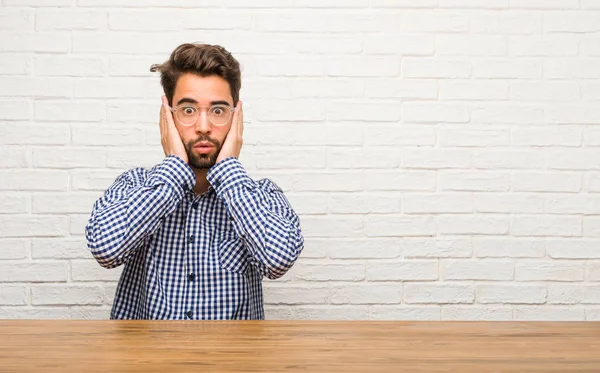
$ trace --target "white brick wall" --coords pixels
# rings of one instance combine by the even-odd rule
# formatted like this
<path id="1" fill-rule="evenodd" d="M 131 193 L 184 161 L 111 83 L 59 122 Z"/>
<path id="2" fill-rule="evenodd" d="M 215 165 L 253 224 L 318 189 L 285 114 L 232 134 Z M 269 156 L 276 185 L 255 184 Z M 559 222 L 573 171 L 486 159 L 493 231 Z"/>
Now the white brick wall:
<path id="1" fill-rule="evenodd" d="M 164 61 L 175 46 L 192 40 L 223 44 L 242 62 L 246 126 L 242 160 L 253 178 L 271 177 L 284 189 L 301 218 L 307 246 L 297 265 L 281 281 L 264 281 L 267 318 L 304 319 L 600 320 L 600 99 L 600 0 L 230 0 L 188 1 L 152 0 L 0 0 L 0 318 L 107 318 L 121 269 L 105 270 L 96 264 L 86 248 L 83 229 L 94 200 L 128 167 L 153 165 L 163 157 L 156 120 L 161 90 L 157 77 L 149 72 L 150 64 Z"/>

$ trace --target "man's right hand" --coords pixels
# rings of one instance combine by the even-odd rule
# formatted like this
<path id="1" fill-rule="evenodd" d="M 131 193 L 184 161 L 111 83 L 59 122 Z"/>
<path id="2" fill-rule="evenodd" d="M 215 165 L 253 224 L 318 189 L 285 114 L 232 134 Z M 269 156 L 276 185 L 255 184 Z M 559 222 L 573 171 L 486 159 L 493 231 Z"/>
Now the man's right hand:
<path id="1" fill-rule="evenodd" d="M 188 157 L 184 145 L 176 127 L 173 118 L 166 96 L 162 95 L 162 102 L 160 114 L 160 123 L 161 143 L 166 156 L 175 155 L 179 157 L 187 163 L 189 163 Z"/>

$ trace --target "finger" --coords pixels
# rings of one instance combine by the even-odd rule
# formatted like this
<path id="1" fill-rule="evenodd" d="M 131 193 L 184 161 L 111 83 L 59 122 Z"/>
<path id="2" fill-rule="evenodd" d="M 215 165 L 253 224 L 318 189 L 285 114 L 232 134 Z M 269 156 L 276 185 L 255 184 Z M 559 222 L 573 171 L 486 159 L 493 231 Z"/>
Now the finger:
<path id="1" fill-rule="evenodd" d="M 166 96 L 163 96 L 163 104 L 165 112 L 165 124 L 172 129 L 176 128 L 174 123 L 173 116 L 168 103 Z"/>
<path id="2" fill-rule="evenodd" d="M 243 134 L 244 125 L 243 118 L 243 109 L 242 102 L 240 99 L 238 102 L 238 109 L 237 107 L 238 113 L 238 125 L 237 123 L 238 133 L 239 137 L 241 138 Z"/>

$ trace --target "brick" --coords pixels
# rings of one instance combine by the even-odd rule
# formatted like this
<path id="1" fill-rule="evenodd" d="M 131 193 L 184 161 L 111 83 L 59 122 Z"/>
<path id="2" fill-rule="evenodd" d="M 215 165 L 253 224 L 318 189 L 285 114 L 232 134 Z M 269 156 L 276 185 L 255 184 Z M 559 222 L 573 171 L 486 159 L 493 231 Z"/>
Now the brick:
<path id="1" fill-rule="evenodd" d="M 87 213 L 91 212 L 94 203 L 101 195 L 101 193 L 71 193 L 67 194 L 47 193 L 35 193 L 33 196 L 33 213 L 48 213 L 52 214 L 73 213 Z"/>
<path id="2" fill-rule="evenodd" d="M 20 238 L 15 239 L 0 239 L 0 260 L 10 259 L 24 259 L 28 257 L 30 252 L 30 241 Z"/>
<path id="3" fill-rule="evenodd" d="M 576 216 L 551 216 L 530 215 L 526 216 L 513 216 L 511 220 L 511 231 L 514 236 L 563 236 L 568 237 L 577 236 L 581 236 L 582 232 L 582 222 L 580 217 Z"/>
<path id="4" fill-rule="evenodd" d="M 561 104 L 557 104 L 548 107 L 545 111 L 546 120 L 553 124 L 596 124 L 600 118 L 600 107 L 597 105 L 583 105 L 579 104 L 575 105 Z"/>
<path id="5" fill-rule="evenodd" d="M 365 8 L 369 6 L 369 0 L 354 0 L 346 1 L 342 3 L 336 0 L 296 0 L 294 5 L 298 7 L 313 8 Z"/>
<path id="6" fill-rule="evenodd" d="M 472 243 L 474 250 L 475 256 L 483 258 L 489 257 L 496 258 L 504 257 L 511 258 L 539 258 L 544 257 L 546 248 L 544 240 L 540 239 L 515 238 L 491 237 L 474 237 Z"/>
<path id="7" fill-rule="evenodd" d="M 356 80 L 351 80 L 343 78 L 339 79 L 328 78 L 327 80 L 316 78 L 307 78 L 303 77 L 299 79 L 295 79 L 291 82 L 287 81 L 279 82 L 291 90 L 290 97 L 305 98 L 326 97 L 343 98 L 341 97 L 358 98 L 363 98 L 365 89 L 363 82 Z M 257 85 L 257 90 L 271 90 L 272 86 L 266 85 L 261 82 Z M 280 95 L 275 97 L 281 97 Z"/>
<path id="8" fill-rule="evenodd" d="M 539 169 L 544 168 L 546 161 L 546 154 L 539 151 L 533 151 L 515 150 L 511 149 L 509 150 L 477 150 L 473 152 L 473 163 L 476 168 L 485 169 Z"/>
<path id="9" fill-rule="evenodd" d="M 473 234 L 496 235 L 500 235 L 507 234 L 509 230 L 509 221 L 508 217 L 497 215 L 499 216 L 489 215 L 452 215 L 448 214 L 439 216 L 437 221 L 438 223 L 438 230 L 440 234 Z"/>
<path id="10" fill-rule="evenodd" d="M 0 144 L 11 145 L 26 145 L 30 144 L 43 145 L 65 145 L 69 143 L 70 135 L 69 125 L 62 123 L 53 123 L 35 124 L 31 123 L 7 124 L 0 123 L 0 131 L 3 135 L 0 139 Z"/>
<path id="11" fill-rule="evenodd" d="M 73 124 L 71 132 L 72 136 L 72 145 L 105 146 L 129 146 L 144 145 L 144 138 L 141 128 L 137 128 L 130 126 L 99 124 L 82 124 L 84 125 Z"/>
<path id="12" fill-rule="evenodd" d="M 511 58 L 482 58 L 474 60 L 473 65 L 473 76 L 477 78 L 524 79 L 540 79 L 544 70 L 542 61 L 538 59 L 533 59 L 521 58 L 517 59 Z"/>
<path id="13" fill-rule="evenodd" d="M 399 13 L 399 20 L 398 24 L 400 32 L 408 34 L 433 33 L 447 33 L 468 32 L 470 28 L 470 20 L 467 14 L 462 13 L 458 11 L 448 10 L 437 10 L 433 12 L 429 9 L 425 10 L 409 10 Z"/>
<path id="14" fill-rule="evenodd" d="M 109 12 L 108 23 L 111 30 L 126 31 L 154 31 L 163 30 L 167 31 L 187 29 L 220 30 L 245 29 L 250 29 L 251 25 L 251 17 L 235 13 L 231 11 L 198 10 L 192 9 L 181 12 L 180 9 L 168 10 L 163 9 L 159 10 L 112 10 Z"/>
<path id="15" fill-rule="evenodd" d="M 67 32 L 38 32 L 34 33 L 10 32 L 3 32 L 3 40 L 0 46 L 0 52 L 27 52 L 60 53 L 67 53 L 71 51 L 71 35 Z"/>
<path id="16" fill-rule="evenodd" d="M 366 270 L 366 279 L 369 281 L 431 281 L 438 279 L 438 260 L 407 260 L 399 262 L 368 262 Z"/>
<path id="17" fill-rule="evenodd" d="M 59 9 L 38 9 L 36 12 L 36 31 L 73 30 L 98 30 L 105 29 L 107 16 L 105 11 L 96 11 L 63 8 Z"/>
<path id="18" fill-rule="evenodd" d="M 85 238 L 36 238 L 32 239 L 31 246 L 32 258 L 36 260 L 39 259 L 91 259 L 92 255 L 86 244 Z"/>
<path id="19" fill-rule="evenodd" d="M 329 210 L 329 196 L 325 193 L 286 193 L 286 197 L 293 207 L 295 212 L 300 215 L 317 214 L 326 214 Z"/>
<path id="20" fill-rule="evenodd" d="M 549 82 L 539 83 L 520 81 L 522 82 L 512 82 L 510 88 L 510 96 L 511 100 L 517 100 L 521 102 L 530 101 L 576 101 L 580 99 L 580 87 L 578 83 L 570 82 Z"/>
<path id="21" fill-rule="evenodd" d="M 23 237 L 46 236 L 64 236 L 67 232 L 67 222 L 64 216 L 15 216 L 6 215 L 4 216 L 0 216 L 0 237 Z"/>
<path id="22" fill-rule="evenodd" d="M 82 306 L 77 306 L 75 307 L 71 307 L 69 310 L 70 319 L 79 320 L 107 320 L 110 318 L 111 308 L 109 307 L 104 307 L 92 306 L 88 307 Z"/>
<path id="23" fill-rule="evenodd" d="M 457 149 L 428 149 L 424 148 L 416 149 L 412 148 L 402 152 L 402 165 L 404 169 L 435 169 L 458 168 L 471 168 L 471 152 L 467 150 Z"/>
<path id="24" fill-rule="evenodd" d="M 304 173 L 301 177 L 299 176 L 294 177 L 293 186 L 294 191 L 326 191 L 335 190 L 340 192 L 351 191 L 358 191 L 363 189 L 363 180 L 352 173 Z"/>
<path id="25" fill-rule="evenodd" d="M 398 239 L 390 238 L 372 238 L 362 239 L 358 238 L 356 239 L 333 239 L 325 241 L 320 241 L 326 248 L 329 258 L 336 259 L 389 259 L 398 257 L 400 252 L 400 245 Z M 312 240 L 313 245 L 315 240 Z"/>
<path id="26" fill-rule="evenodd" d="M 489 307 L 467 306 L 442 306 L 442 320 L 469 321 L 507 321 L 512 320 L 512 307 Z"/>
<path id="27" fill-rule="evenodd" d="M 528 260 L 520 261 L 515 264 L 515 281 L 582 281 L 584 278 L 584 268 L 582 262 L 552 261 Z"/>
<path id="28" fill-rule="evenodd" d="M 524 285 L 502 284 L 487 284 L 483 285 L 477 285 L 476 291 L 477 295 L 477 302 L 486 304 L 495 303 L 520 304 L 542 304 L 546 302 L 547 291 L 545 285 Z"/>
<path id="29" fill-rule="evenodd" d="M 600 78 L 600 73 L 597 68 L 599 61 L 597 58 L 593 59 L 589 58 L 576 58 L 578 59 L 568 58 L 563 59 L 557 58 L 545 60 L 544 63 L 544 76 L 548 79 L 596 79 Z"/>
<path id="30" fill-rule="evenodd" d="M 600 241 L 595 239 L 590 239 L 586 238 L 582 239 L 570 238 L 572 239 L 567 238 L 563 239 L 556 239 L 548 240 L 547 247 L 548 256 L 555 259 L 600 259 Z"/>
<path id="31" fill-rule="evenodd" d="M 330 108 L 323 103 L 311 100 L 304 100 L 296 102 L 280 100 L 274 100 L 268 103 L 258 102 L 255 107 L 256 118 L 262 122 L 273 122 L 290 121 L 293 117 L 293 121 L 321 121 L 325 119 L 327 109 Z M 306 110 L 305 107 L 310 107 L 312 110 Z M 297 104 L 301 102 L 301 106 Z"/>
<path id="32" fill-rule="evenodd" d="M 256 165 L 258 169 L 283 169 L 287 168 L 300 169 L 324 169 L 327 164 L 327 150 L 323 148 L 296 148 L 298 149 L 290 148 L 280 149 L 269 147 L 271 148 L 264 147 L 256 151 Z"/>
<path id="33" fill-rule="evenodd" d="M 369 148 L 358 149 L 354 148 L 334 148 L 329 150 L 322 156 L 314 151 L 310 152 L 316 156 L 319 160 L 315 159 L 309 162 L 305 162 L 306 167 L 315 168 L 324 167 L 326 159 L 328 169 L 345 169 L 349 168 L 354 169 L 358 168 L 363 169 L 373 168 L 382 169 L 398 168 L 400 164 L 400 155 L 396 152 L 387 149 Z M 293 154 L 294 152 L 287 149 L 286 154 Z M 302 150 L 298 153 L 307 153 L 306 150 Z M 291 166 L 296 168 L 292 162 Z M 300 155 L 295 158 L 302 158 Z M 306 154 L 302 157 L 306 158 Z"/>
<path id="34" fill-rule="evenodd" d="M 23 307 L 0 307 L 0 318 L 7 319 L 22 319 L 26 320 L 39 319 L 43 319 L 54 320 L 61 319 L 65 320 L 70 319 L 69 309 L 66 307 L 33 307 L 25 306 Z"/>
<path id="35" fill-rule="evenodd" d="M 112 147 L 106 151 L 106 168 L 130 169 L 136 167 L 144 167 L 149 168 L 162 162 L 165 156 L 163 151 L 157 147 L 151 148 L 148 147 L 136 149 L 132 147 L 121 148 L 119 147 Z"/>
<path id="36" fill-rule="evenodd" d="M 176 4 L 162 0 L 137 0 L 133 2 L 124 3 L 118 0 L 77 0 L 77 6 L 82 7 L 104 7 L 143 8 L 151 7 L 166 8 L 174 7 L 179 8 L 194 8 L 203 7 L 201 8 L 220 7 L 223 5 L 223 1 L 211 0 L 205 0 L 199 3 L 193 0 L 179 0 Z"/>
<path id="37" fill-rule="evenodd" d="M 510 0 L 510 8 L 536 9 L 577 9 L 579 6 L 579 0 Z"/>
<path id="38" fill-rule="evenodd" d="M 512 145 L 528 147 L 533 146 L 542 146 L 546 147 L 557 146 L 579 147 L 582 142 L 582 137 L 587 140 L 589 136 L 582 136 L 582 129 L 570 127 L 566 128 L 563 126 L 558 127 L 554 126 L 545 125 L 542 127 L 519 128 L 511 131 L 511 137 Z"/>
<path id="39" fill-rule="evenodd" d="M 591 307 L 586 309 L 586 320 L 589 321 L 600 321 L 600 308 L 595 308 Z"/>
<path id="40" fill-rule="evenodd" d="M 583 100 L 600 100 L 600 84 L 596 82 L 592 82 L 590 83 L 586 82 L 581 84 L 581 88 L 582 96 Z"/>
<path id="41" fill-rule="evenodd" d="M 548 284 L 548 295 L 547 304 L 578 304 L 583 302 L 585 295 L 585 288 L 578 284 Z"/>
<path id="42" fill-rule="evenodd" d="M 403 212 L 406 214 L 437 213 L 468 213 L 473 211 L 473 199 L 470 194 L 456 193 L 430 194 L 411 194 L 405 193 L 402 198 Z"/>
<path id="43" fill-rule="evenodd" d="M 399 126 L 395 125 L 370 125 L 365 130 L 365 145 L 394 146 L 432 146 L 435 144 L 436 132 L 435 128 L 430 128 L 417 125 L 414 126 L 408 125 Z"/>
<path id="44" fill-rule="evenodd" d="M 256 61 L 257 65 L 257 76 L 264 77 L 314 77 L 325 76 L 327 65 L 325 60 L 313 57 L 297 57 L 293 58 L 285 57 L 257 57 Z"/>
<path id="45" fill-rule="evenodd" d="M 397 103 L 371 103 L 357 102 L 353 103 L 347 102 L 337 102 L 327 106 L 326 110 L 327 116 L 327 120 L 332 121 L 366 121 L 391 122 L 396 122 L 400 120 L 401 116 L 401 106 Z"/>
<path id="46" fill-rule="evenodd" d="M 89 214 L 85 214 L 83 215 L 70 215 L 69 218 L 70 231 L 69 232 L 72 236 L 75 235 L 83 235 L 85 232 L 85 227 L 87 223 L 89 218 Z"/>
<path id="47" fill-rule="evenodd" d="M 514 277 L 514 265 L 512 261 L 490 260 L 474 259 L 476 260 L 448 260 L 441 261 L 441 277 L 444 281 L 451 280 L 478 280 L 501 281 L 511 281 Z"/>
<path id="48" fill-rule="evenodd" d="M 514 174 L 513 179 L 513 191 L 518 192 L 579 192 L 582 187 L 582 178 L 580 173 L 568 172 L 547 172 L 543 173 L 539 172 L 529 172 L 523 173 Z"/>
<path id="49" fill-rule="evenodd" d="M 438 80 L 439 90 L 439 99 L 446 100 L 507 100 L 509 97 L 509 86 L 508 82 L 499 80 L 491 80 L 487 81 L 483 80 Z"/>
<path id="50" fill-rule="evenodd" d="M 529 125 L 534 124 L 540 124 L 544 123 L 544 111 L 542 107 L 537 105 L 510 104 L 506 103 L 496 104 L 498 103 L 480 103 L 472 109 L 472 117 L 471 122 L 476 123 L 494 123 L 517 124 L 525 124 Z"/>
<path id="51" fill-rule="evenodd" d="M 476 191 L 497 192 L 508 191 L 510 186 L 510 175 L 507 173 L 491 171 L 480 171 L 476 172 L 462 171 L 444 171 L 439 173 L 439 189 L 443 191 Z"/>
<path id="52" fill-rule="evenodd" d="M 442 127 L 437 130 L 437 135 L 439 143 L 442 147 L 492 147 L 505 146 L 509 145 L 511 137 L 511 133 L 508 129 L 502 128 L 476 129 L 467 129 L 462 127 L 452 125 Z"/>
<path id="53" fill-rule="evenodd" d="M 371 0 L 371 7 L 376 8 L 397 8 L 401 9 L 408 8 L 428 8 L 437 6 L 439 0 L 417 0 L 419 1 L 411 0 Z"/>
<path id="54" fill-rule="evenodd" d="M 276 123 L 263 126 L 257 126 L 244 133 L 244 144 L 265 145 L 273 146 L 278 145 L 288 146 L 292 145 L 303 146 L 357 146 L 363 144 L 363 131 L 361 125 L 346 123 L 330 123 L 326 124 L 320 123 L 293 123 L 289 122 L 284 127 Z M 321 134 L 317 137 L 313 135 L 317 130 Z M 160 135 L 155 136 L 160 140 Z M 256 129 L 255 133 L 252 129 Z"/>
<path id="55" fill-rule="evenodd" d="M 586 174 L 586 179 L 585 181 L 586 185 L 586 189 L 590 192 L 599 192 L 600 190 L 600 173 L 598 172 L 589 172 L 587 173 Z"/>
<path id="56" fill-rule="evenodd" d="M 409 78 L 467 78 L 471 76 L 471 62 L 468 60 L 463 60 L 443 58 L 402 58 L 401 67 L 402 77 Z"/>
<path id="57" fill-rule="evenodd" d="M 130 78 L 122 77 L 110 77 L 106 78 L 83 78 L 75 80 L 74 97 L 79 98 L 96 98 L 100 99 L 111 98 L 156 98 L 161 96 L 163 92 L 157 81 L 143 77 L 134 77 Z"/>
<path id="58" fill-rule="evenodd" d="M 118 281 L 122 271 L 122 267 L 115 269 L 107 269 L 100 266 L 95 260 L 92 259 L 88 260 L 71 260 L 71 280 L 75 282 L 104 281 Z"/>
<path id="59" fill-rule="evenodd" d="M 531 12 L 522 12 L 513 11 L 509 12 L 483 12 L 475 17 L 471 17 L 470 22 L 470 33 L 499 34 L 505 35 L 516 34 L 538 34 L 542 32 L 542 14 Z"/>
<path id="60" fill-rule="evenodd" d="M 336 287 L 332 288 L 331 303 L 334 304 L 397 304 L 401 302 L 402 296 L 402 286 L 398 284 L 389 285 L 385 284 L 369 284 L 367 285 L 351 285 Z"/>
<path id="61" fill-rule="evenodd" d="M 336 77 L 337 76 L 360 77 L 395 77 L 399 75 L 400 71 L 400 60 L 397 58 L 371 56 L 365 57 L 349 57 L 342 60 L 335 59 L 330 61 L 327 70 L 328 75 Z"/>
<path id="62" fill-rule="evenodd" d="M 67 263 L 55 261 L 51 262 L 44 262 L 40 261 L 34 262 L 17 262 L 3 261 L 0 265 L 0 282 L 67 282 Z"/>
<path id="63" fill-rule="evenodd" d="M 2 8 L 0 11 L 0 30 L 21 31 L 29 31 L 33 29 L 34 21 L 34 14 L 33 10 L 24 8 L 14 9 L 6 8 Z"/>
<path id="64" fill-rule="evenodd" d="M 36 148 L 33 152 L 33 166 L 41 168 L 100 168 L 105 167 L 107 161 L 104 149 L 81 148 L 61 147 L 54 147 L 52 148 Z"/>
<path id="65" fill-rule="evenodd" d="M 66 98 L 71 97 L 73 89 L 72 81 L 68 78 L 59 78 L 53 77 L 49 78 L 31 77 L 4 77 L 0 79 L 0 96 L 11 97 L 27 97 L 32 96 L 48 98 Z"/>
<path id="66" fill-rule="evenodd" d="M 24 194 L 10 193 L 0 193 L 0 214 L 23 214 L 28 213 L 30 204 L 30 200 L 29 196 Z"/>
<path id="67" fill-rule="evenodd" d="M 478 9 L 482 8 L 487 9 L 505 9 L 509 7 L 509 0 L 439 0 L 439 8 L 474 8 Z"/>
<path id="68" fill-rule="evenodd" d="M 585 194 L 579 194 L 575 195 L 571 194 L 566 194 L 564 195 L 549 195 L 545 197 L 546 212 L 553 214 L 582 214 L 589 215 L 600 214 L 600 196 Z"/>
<path id="69" fill-rule="evenodd" d="M 364 176 L 365 189 L 371 191 L 431 191 L 435 190 L 436 181 L 435 172 L 431 171 L 415 171 L 399 172 L 397 171 L 392 173 L 388 172 L 371 172 L 362 175 Z"/>
<path id="70" fill-rule="evenodd" d="M 22 305 L 26 305 L 28 300 L 28 292 L 26 286 L 2 286 L 0 289 L 0 305 L 17 306 Z"/>
<path id="71" fill-rule="evenodd" d="M 406 238 L 401 241 L 401 247 L 404 258 L 462 258 L 471 257 L 473 252 L 471 240 L 470 238 Z"/>
<path id="72" fill-rule="evenodd" d="M 30 155 L 30 151 L 28 149 L 21 147 L 6 146 L 0 149 L 0 168 L 25 168 L 31 165 Z"/>
<path id="73" fill-rule="evenodd" d="M 80 57 L 53 55 L 44 55 L 40 56 L 36 56 L 34 60 L 36 75 L 47 76 L 73 76 L 77 77 L 94 76 L 103 76 L 106 69 L 104 59 L 97 57 Z"/>
<path id="74" fill-rule="evenodd" d="M 600 217 L 596 216 L 584 216 L 583 219 L 583 236 L 586 237 L 600 237 L 600 229 L 597 225 L 600 221 Z"/>
<path id="75" fill-rule="evenodd" d="M 336 214 L 358 214 L 381 213 L 400 213 L 402 210 L 402 202 L 400 197 L 397 193 L 379 194 L 370 193 L 366 194 L 362 193 L 339 193 L 329 197 L 329 202 L 324 205 L 329 205 L 331 213 Z"/>
<path id="76" fill-rule="evenodd" d="M 460 35 L 436 35 L 436 53 L 442 56 L 484 56 L 488 57 L 495 56 L 504 56 L 507 52 L 506 42 L 503 36 L 471 35 L 464 34 Z"/>
<path id="77" fill-rule="evenodd" d="M 470 285 L 444 284 L 430 284 L 408 283 L 404 285 L 404 301 L 410 304 L 417 303 L 428 304 L 432 303 L 445 304 L 468 304 L 473 303 L 475 296 L 475 288 Z"/>
<path id="78" fill-rule="evenodd" d="M 0 100 L 0 120 L 29 120 L 32 116 L 32 109 L 31 105 L 28 101 L 22 100 Z"/>
<path id="79" fill-rule="evenodd" d="M 70 285 L 45 285 L 33 286 L 31 289 L 31 297 L 33 305 L 97 305 L 102 304 L 102 292 L 100 287 L 96 286 Z"/>
<path id="80" fill-rule="evenodd" d="M 285 287 L 265 286 L 264 294 L 265 304 L 325 304 L 329 303 L 330 291 L 328 287 L 322 286 L 292 286 L 286 285 Z"/>
<path id="81" fill-rule="evenodd" d="M 600 4 L 595 0 L 581 0 L 581 4 L 580 5 L 582 9 L 600 9 Z"/>
<path id="82" fill-rule="evenodd" d="M 7 55 L 0 56 L 0 69 L 3 75 L 28 75 L 31 73 L 33 66 L 33 61 L 31 56 L 25 55 L 20 55 L 12 53 Z"/>
<path id="83" fill-rule="evenodd" d="M 305 236 L 310 237 L 358 237 L 363 235 L 364 225 L 362 217 L 345 217 L 329 216 L 325 217 L 307 216 L 302 219 L 302 229 Z"/>
<path id="84" fill-rule="evenodd" d="M 369 215 L 365 222 L 365 229 L 367 237 L 395 237 L 418 236 L 434 236 L 436 233 L 436 222 L 434 218 L 430 216 L 385 216 Z"/>
<path id="85" fill-rule="evenodd" d="M 87 102 L 65 101 L 41 101 L 35 103 L 35 119 L 42 121 L 64 121 L 87 122 L 95 122 L 104 120 L 106 116 L 106 112 L 105 103 L 101 102 Z"/>
<path id="86" fill-rule="evenodd" d="M 403 120 L 406 122 L 435 122 L 458 123 L 464 123 L 469 122 L 471 115 L 471 108 L 465 104 L 454 103 L 416 102 L 404 102 L 402 108 Z"/>
<path id="87" fill-rule="evenodd" d="M 92 31 L 80 32 L 74 31 L 72 37 L 72 52 L 77 54 L 81 53 L 98 54 L 149 54 L 170 53 L 177 45 L 181 44 L 180 34 L 171 33 L 154 33 L 151 38 L 142 33 L 128 33 L 124 32 L 114 33 L 108 33 L 100 31 Z M 163 61 L 157 61 L 158 64 Z"/>
<path id="88" fill-rule="evenodd" d="M 289 319 L 306 320 L 368 320 L 369 310 L 367 306 L 351 305 L 353 306 L 337 305 L 335 306 L 301 306 L 295 307 L 295 317 Z"/>
<path id="89" fill-rule="evenodd" d="M 327 35 L 314 36 L 305 34 L 299 34 L 297 38 L 290 40 L 293 48 L 297 52 L 304 54 L 357 54 L 361 53 L 363 49 L 361 44 L 357 43 L 356 39 L 350 37 Z M 376 49 L 379 44 L 375 44 Z M 366 40 L 364 43 L 366 46 Z M 415 45 L 414 48 L 418 48 Z"/>
<path id="90" fill-rule="evenodd" d="M 108 70 L 109 76 L 116 76 L 133 77 L 142 76 L 146 77 L 153 76 L 160 76 L 156 73 L 149 72 L 151 65 L 163 62 L 162 60 L 153 55 L 141 56 L 124 56 L 116 55 L 114 56 L 110 56 L 108 66 Z"/>
<path id="91" fill-rule="evenodd" d="M 588 261 L 586 264 L 586 280 L 589 281 L 600 281 L 600 261 Z"/>
<path id="92" fill-rule="evenodd" d="M 361 264 L 320 264 L 298 263 L 294 266 L 294 279 L 302 281 L 361 281 L 365 279 L 365 266 Z"/>
<path id="93" fill-rule="evenodd" d="M 380 306 L 376 305 L 371 307 L 371 320 L 401 320 L 412 321 L 416 320 L 425 321 L 439 321 L 441 318 L 441 311 L 439 306 L 396 306 L 398 305 L 390 306 Z"/>
<path id="94" fill-rule="evenodd" d="M 366 96 L 369 98 L 389 98 L 424 99 L 433 99 L 437 98 L 437 85 L 435 81 L 427 80 L 405 79 L 378 79 L 376 80 L 369 80 L 366 84 Z"/>
<path id="95" fill-rule="evenodd" d="M 402 56 L 433 56 L 435 47 L 434 44 L 434 37 L 427 35 L 407 35 L 385 36 L 380 35 L 376 36 L 366 36 L 363 40 L 363 50 L 365 54 L 398 54 Z M 354 44 L 357 44 L 355 40 Z"/>
<path id="96" fill-rule="evenodd" d="M 508 55 L 518 57 L 526 56 L 545 57 L 559 57 L 574 56 L 578 54 L 578 40 L 571 36 L 567 36 L 550 34 L 551 35 L 539 35 L 517 36 L 512 36 L 508 38 Z"/>
<path id="97" fill-rule="evenodd" d="M 362 12 L 358 13 L 344 13 L 328 11 L 329 12 L 317 12 L 287 13 L 272 12 L 268 15 L 259 15 L 255 17 L 255 25 L 256 31 L 263 32 L 288 32 L 321 33 L 325 34 L 336 33 L 367 32 L 389 32 L 395 30 L 397 21 L 395 16 L 390 14 L 378 14 Z"/>
<path id="98" fill-rule="evenodd" d="M 3 3 L 4 6 L 17 6 L 21 7 L 25 6 L 40 7 L 53 7 L 57 6 L 61 7 L 66 6 L 72 6 L 74 1 L 75 0 L 4 0 Z"/>
<path id="99" fill-rule="evenodd" d="M 31 190 L 63 191 L 67 190 L 69 176 L 66 171 L 23 170 L 0 170 L 0 190 L 12 190 L 16 191 Z"/>
<path id="100" fill-rule="evenodd" d="M 597 12 L 583 11 L 579 11 L 575 12 L 549 12 L 544 15 L 544 32 L 547 33 L 561 32 L 584 33 L 591 33 L 600 31 L 600 16 Z"/>
<path id="101" fill-rule="evenodd" d="M 534 194 L 519 194 L 513 193 L 507 194 L 485 193 L 479 193 L 474 195 L 474 211 L 486 213 L 544 213 L 544 197 Z"/>
<path id="102" fill-rule="evenodd" d="M 514 320 L 529 321 L 559 321 L 563 322 L 574 321 L 581 321 L 585 320 L 585 311 L 583 308 L 563 307 L 535 306 L 522 306 L 514 308 L 513 317 Z"/>

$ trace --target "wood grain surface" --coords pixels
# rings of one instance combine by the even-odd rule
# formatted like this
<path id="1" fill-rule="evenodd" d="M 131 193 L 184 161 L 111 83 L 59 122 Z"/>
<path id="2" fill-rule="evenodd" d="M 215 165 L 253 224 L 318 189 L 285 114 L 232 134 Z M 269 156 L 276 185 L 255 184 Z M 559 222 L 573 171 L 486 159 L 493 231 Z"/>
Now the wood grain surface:
<path id="1" fill-rule="evenodd" d="M 48 320 L 0 320 L 0 372 L 520 372 L 600 372 L 600 322 L 446 322 L 346 321 L 71 321 Z"/>

